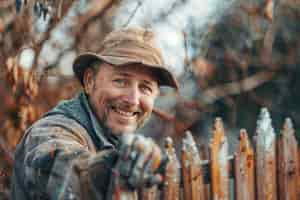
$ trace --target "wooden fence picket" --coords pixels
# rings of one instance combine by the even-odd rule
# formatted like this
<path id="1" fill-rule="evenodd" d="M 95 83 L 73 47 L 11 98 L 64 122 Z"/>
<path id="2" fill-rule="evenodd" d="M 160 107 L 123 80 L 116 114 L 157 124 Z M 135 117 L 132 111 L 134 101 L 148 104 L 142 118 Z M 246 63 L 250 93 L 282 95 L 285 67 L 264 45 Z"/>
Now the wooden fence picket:
<path id="1" fill-rule="evenodd" d="M 168 137 L 165 141 L 165 148 L 169 161 L 166 167 L 164 178 L 164 181 L 162 193 L 162 199 L 165 200 L 179 200 L 180 196 L 180 164 L 178 159 L 177 158 L 174 147 L 173 148 L 173 143 L 172 139 Z"/>
<path id="2" fill-rule="evenodd" d="M 190 132 L 187 132 L 185 137 L 183 139 L 182 150 L 181 159 L 182 173 L 184 193 L 183 196 L 185 200 L 204 200 L 204 190 L 203 177 L 201 167 L 201 162 L 198 149 L 197 148 L 194 140 Z"/>
<path id="3" fill-rule="evenodd" d="M 223 123 L 221 119 L 222 118 L 217 118 L 214 125 L 213 137 L 210 145 L 211 167 L 211 188 L 212 193 L 211 195 L 213 200 L 229 200 L 229 163 L 227 159 L 228 159 L 228 146 L 227 139 L 224 132 Z"/>
<path id="4" fill-rule="evenodd" d="M 235 164 L 235 188 L 236 200 L 254 200 L 255 198 L 254 172 L 254 151 L 252 147 L 249 142 L 247 133 L 245 129 L 240 130 L 240 140 L 239 147 L 235 155 L 234 166 Z"/>
<path id="5" fill-rule="evenodd" d="M 257 200 L 277 200 L 276 179 L 276 146 L 275 133 L 271 123 L 271 119 L 268 110 L 265 108 L 263 108 L 260 113 L 259 118 L 257 122 L 256 137 L 256 180 L 257 196 Z"/>
<path id="6" fill-rule="evenodd" d="M 286 119 L 283 129 L 281 133 L 281 137 L 278 140 L 277 152 L 278 154 L 278 183 L 279 189 L 278 187 L 279 200 L 297 200 L 299 172 L 298 153 L 298 149 L 297 142 L 295 137 L 292 123 L 290 119 Z"/>

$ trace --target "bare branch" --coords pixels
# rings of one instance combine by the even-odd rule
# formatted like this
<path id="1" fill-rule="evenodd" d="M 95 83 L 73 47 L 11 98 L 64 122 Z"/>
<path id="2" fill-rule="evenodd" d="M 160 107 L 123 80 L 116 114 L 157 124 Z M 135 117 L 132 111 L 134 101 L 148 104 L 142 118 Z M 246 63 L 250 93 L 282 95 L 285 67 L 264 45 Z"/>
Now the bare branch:
<path id="1" fill-rule="evenodd" d="M 114 0 L 104 0 L 100 2 L 98 0 L 94 0 L 91 4 L 92 9 L 88 12 L 85 14 L 81 16 L 80 15 L 78 20 L 79 22 L 78 28 L 77 26 L 75 33 L 77 37 L 81 34 L 82 30 L 86 30 L 85 28 L 97 18 L 102 15 L 104 14 L 104 12 L 112 6 L 114 2 Z"/>
<path id="2" fill-rule="evenodd" d="M 165 19 L 170 15 L 175 12 L 176 12 L 177 8 L 178 8 L 185 3 L 187 2 L 183 0 L 176 0 L 170 7 L 167 11 L 163 12 L 157 17 L 154 19 L 153 20 L 154 24 L 156 22 L 158 22 Z"/>
<path id="3" fill-rule="evenodd" d="M 256 74 L 250 77 L 244 79 L 240 81 L 229 83 L 223 85 L 208 89 L 202 93 L 202 97 L 201 101 L 203 101 L 207 104 L 211 104 L 217 100 L 221 98 L 225 97 L 229 95 L 234 95 L 239 94 L 243 92 L 250 91 L 254 89 L 268 81 L 272 79 L 275 73 L 273 72 L 268 71 L 264 71 Z"/>
<path id="4" fill-rule="evenodd" d="M 140 2 L 142 1 L 138 1 L 138 3 L 136 7 L 135 8 L 135 9 L 131 14 L 127 21 L 123 26 L 124 27 L 128 26 L 128 25 L 135 15 L 137 11 L 142 5 L 144 1 Z"/>

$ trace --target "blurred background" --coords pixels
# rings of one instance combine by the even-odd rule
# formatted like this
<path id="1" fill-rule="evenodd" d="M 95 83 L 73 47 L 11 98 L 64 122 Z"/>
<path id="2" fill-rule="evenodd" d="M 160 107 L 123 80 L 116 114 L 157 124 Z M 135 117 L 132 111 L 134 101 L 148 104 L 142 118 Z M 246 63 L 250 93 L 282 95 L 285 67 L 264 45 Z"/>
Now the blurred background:
<path id="1" fill-rule="evenodd" d="M 79 53 L 86 51 L 97 51 L 104 36 L 113 29 L 121 27 L 140 26 L 153 29 L 158 34 L 157 45 L 162 48 L 166 63 L 170 66 L 180 83 L 179 94 L 167 88 L 162 88 L 162 93 L 156 104 L 154 113 L 148 124 L 140 131 L 144 134 L 151 136 L 160 141 L 162 137 L 171 136 L 178 143 L 186 130 L 191 130 L 199 145 L 208 145 L 215 117 L 222 117 L 229 142 L 229 148 L 232 153 L 239 138 L 239 129 L 246 128 L 250 136 L 255 135 L 256 123 L 260 109 L 265 106 L 270 112 L 276 135 L 280 134 L 285 117 L 292 119 L 298 140 L 300 135 L 297 131 L 300 127 L 300 78 L 300 68 L 300 2 L 295 0 L 201 0 L 85 0 L 0 0 L 0 97 L 1 101 L 0 112 L 0 199 L 9 199 L 9 181 L 13 164 L 13 154 L 17 144 L 27 128 L 44 113 L 55 105 L 59 100 L 71 98 L 80 88 L 79 83 L 74 79 L 72 71 L 72 62 Z"/>

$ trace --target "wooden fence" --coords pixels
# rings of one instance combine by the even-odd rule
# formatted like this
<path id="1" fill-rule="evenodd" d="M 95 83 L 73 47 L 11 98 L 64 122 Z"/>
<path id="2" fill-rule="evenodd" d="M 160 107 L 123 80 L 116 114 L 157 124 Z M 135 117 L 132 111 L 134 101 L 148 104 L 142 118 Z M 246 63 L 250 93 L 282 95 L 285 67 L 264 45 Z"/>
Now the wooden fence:
<path id="1" fill-rule="evenodd" d="M 137 192 L 119 190 L 118 195 L 114 195 L 114 199 L 119 199 L 134 200 L 138 199 L 147 200 L 157 199 L 168 200 L 227 200 L 231 199 L 242 200 L 300 200 L 300 154 L 295 137 L 293 126 L 290 119 L 286 119 L 279 137 L 276 136 L 271 124 L 271 119 L 267 109 L 263 108 L 261 111 L 257 125 L 253 148 L 248 138 L 246 130 L 240 130 L 240 143 L 233 156 L 228 155 L 228 143 L 221 118 L 217 118 L 214 125 L 213 136 L 209 148 L 209 158 L 204 159 L 199 151 L 191 133 L 187 132 L 185 137 L 182 141 L 181 156 L 177 158 L 171 139 L 166 139 L 165 148 L 170 160 L 164 176 L 164 183 L 161 189 L 155 187 Z"/>

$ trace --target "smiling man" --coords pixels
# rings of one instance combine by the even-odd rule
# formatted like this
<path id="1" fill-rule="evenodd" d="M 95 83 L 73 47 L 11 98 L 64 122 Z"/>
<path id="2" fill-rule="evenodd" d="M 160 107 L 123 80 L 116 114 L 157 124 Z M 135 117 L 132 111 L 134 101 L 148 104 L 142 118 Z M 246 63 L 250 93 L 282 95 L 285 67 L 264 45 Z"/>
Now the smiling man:
<path id="1" fill-rule="evenodd" d="M 85 84 L 86 92 L 90 98 L 90 102 L 97 117 L 102 123 L 103 126 L 111 130 L 116 135 L 133 132 L 144 124 L 145 120 L 148 119 L 152 111 L 154 101 L 158 94 L 158 85 L 155 76 L 151 73 L 151 69 L 141 67 L 140 64 L 132 64 L 127 66 L 123 66 L 121 71 L 119 67 L 105 63 L 98 71 L 97 75 L 94 77 L 93 70 L 88 69 L 86 73 L 86 82 Z"/>
<path id="2" fill-rule="evenodd" d="M 74 99 L 61 102 L 28 129 L 16 150 L 14 170 L 12 181 L 12 199 L 16 200 L 61 199 L 108 199 L 112 197 L 112 192 L 117 185 L 113 185 L 117 177 L 122 187 L 130 190 L 153 185 L 161 182 L 160 170 L 165 164 L 162 153 L 158 146 L 150 139 L 137 134 L 139 128 L 143 126 L 151 114 L 155 100 L 159 94 L 159 86 L 168 86 L 178 89 L 178 83 L 164 64 L 160 50 L 154 44 L 154 35 L 151 31 L 139 28 L 130 28 L 113 31 L 106 36 L 98 53 L 84 53 L 76 58 L 73 65 L 74 72 L 84 88 Z"/>

